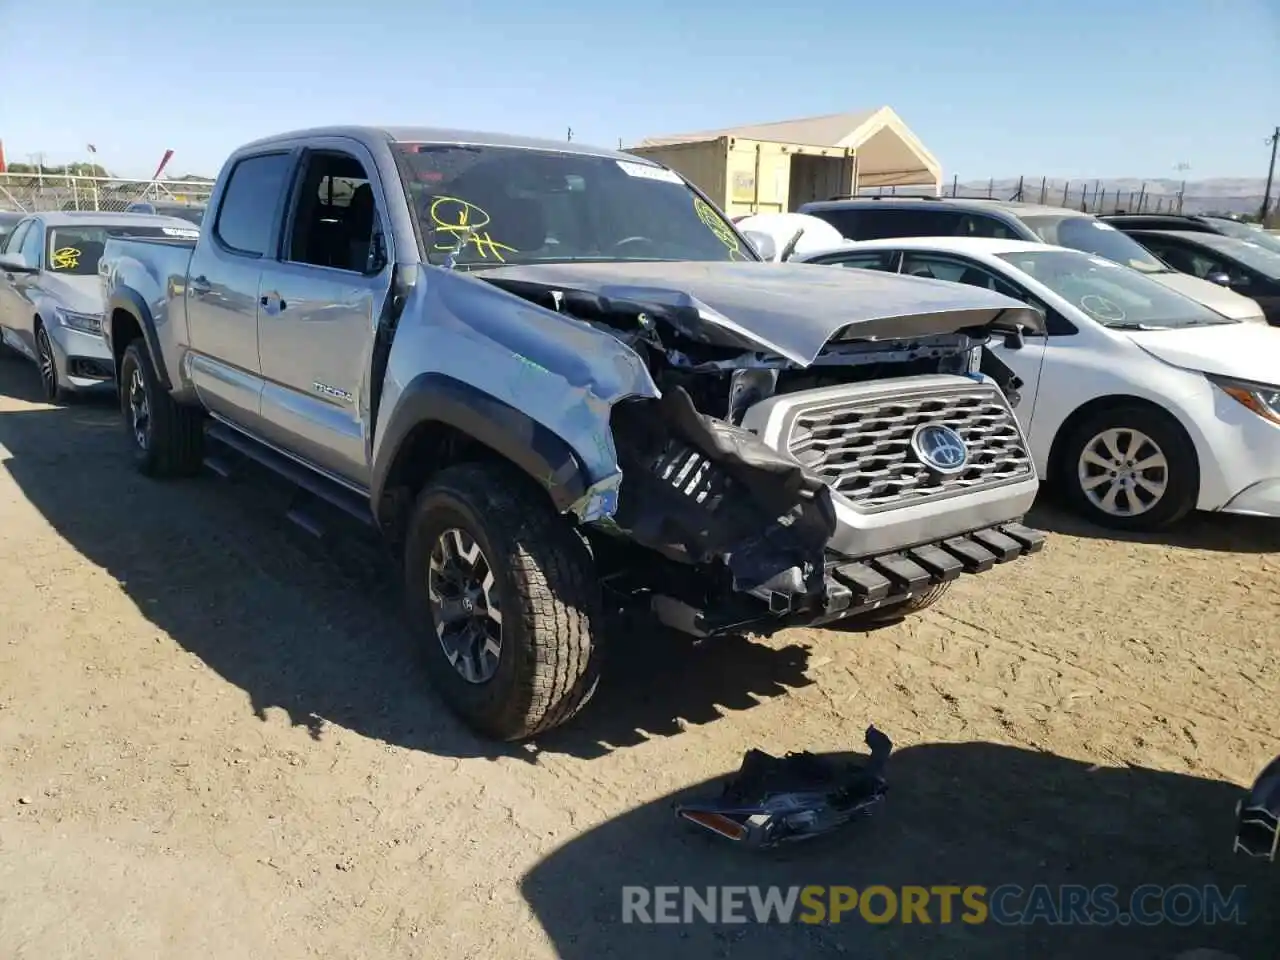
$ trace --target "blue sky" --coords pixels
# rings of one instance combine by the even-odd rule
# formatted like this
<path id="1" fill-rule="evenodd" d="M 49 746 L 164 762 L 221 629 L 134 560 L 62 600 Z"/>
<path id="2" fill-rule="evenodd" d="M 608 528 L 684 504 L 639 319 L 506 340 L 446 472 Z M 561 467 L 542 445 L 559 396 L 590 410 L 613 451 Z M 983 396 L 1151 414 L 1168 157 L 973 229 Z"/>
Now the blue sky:
<path id="1" fill-rule="evenodd" d="M 424 124 L 559 137 L 571 126 L 576 140 L 610 146 L 648 136 L 892 105 L 940 159 L 946 176 L 1176 177 L 1175 164 L 1189 163 L 1191 178 L 1264 175 L 1268 155 L 1263 140 L 1280 118 L 1280 0 L 977 0 L 902 4 L 815 0 L 790 6 L 722 0 L 647 3 L 384 0 L 364 8 L 331 0 L 187 0 L 183 2 L 71 0 L 53 5 L 0 0 L 5 91 L 0 97 L 0 136 L 11 163 L 43 150 L 47 164 L 86 159 L 85 143 L 97 145 L 99 161 L 118 174 L 148 176 L 166 147 L 176 150 L 171 173 L 214 173 L 230 148 L 259 135 L 329 122 Z"/>

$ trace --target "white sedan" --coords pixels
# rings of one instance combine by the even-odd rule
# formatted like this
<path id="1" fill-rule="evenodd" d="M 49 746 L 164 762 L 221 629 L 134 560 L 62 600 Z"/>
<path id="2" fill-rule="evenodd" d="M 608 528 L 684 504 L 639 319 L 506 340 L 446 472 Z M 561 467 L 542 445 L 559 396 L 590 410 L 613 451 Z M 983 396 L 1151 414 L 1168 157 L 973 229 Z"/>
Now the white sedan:
<path id="1" fill-rule="evenodd" d="M 1280 518 L 1280 329 L 1228 319 L 1130 269 L 1080 251 L 1026 242 L 972 238 L 902 238 L 861 242 L 796 258 L 807 262 L 890 271 L 988 287 L 1037 306 L 1046 316 L 1047 335 L 1008 337 L 992 349 L 1024 381 L 1015 411 L 1029 438 L 1036 465 L 1043 479 L 1060 488 L 1079 512 L 1100 523 L 1120 529 L 1154 529 L 1170 525 L 1194 509 Z"/>

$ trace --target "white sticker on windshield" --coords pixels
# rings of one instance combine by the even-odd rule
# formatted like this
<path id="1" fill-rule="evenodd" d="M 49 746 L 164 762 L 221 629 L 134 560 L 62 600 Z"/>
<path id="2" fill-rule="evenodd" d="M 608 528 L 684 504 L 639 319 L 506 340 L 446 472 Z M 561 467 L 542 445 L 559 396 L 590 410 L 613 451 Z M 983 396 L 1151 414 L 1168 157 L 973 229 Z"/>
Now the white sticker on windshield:
<path id="1" fill-rule="evenodd" d="M 1089 260 L 1091 264 L 1098 267 L 1113 268 L 1117 266 L 1115 262 L 1104 259 L 1094 257 L 1090 257 Z"/>
<path id="2" fill-rule="evenodd" d="M 1116 228 L 1104 222 L 1095 219 L 1092 223 L 1093 227 L 1100 230 L 1112 231 L 1116 231 Z"/>
<path id="3" fill-rule="evenodd" d="M 632 177 L 679 184 L 684 183 L 676 173 L 661 167 L 643 163 L 618 160 L 617 164 L 622 171 Z"/>
<path id="4" fill-rule="evenodd" d="M 163 234 L 169 236 L 187 239 L 198 239 L 200 234 L 198 230 L 169 227 L 161 227 Z"/>

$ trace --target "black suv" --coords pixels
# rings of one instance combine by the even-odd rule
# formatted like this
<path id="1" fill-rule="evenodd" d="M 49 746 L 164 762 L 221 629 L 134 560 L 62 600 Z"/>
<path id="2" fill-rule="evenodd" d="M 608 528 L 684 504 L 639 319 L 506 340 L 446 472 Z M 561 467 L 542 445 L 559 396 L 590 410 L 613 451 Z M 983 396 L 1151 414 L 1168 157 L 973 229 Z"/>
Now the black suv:
<path id="1" fill-rule="evenodd" d="M 1085 251 L 1145 272 L 1163 272 L 1166 268 L 1138 243 L 1114 227 L 1089 214 L 1065 208 L 997 200 L 935 197 L 894 197 L 890 196 L 816 201 L 804 204 L 798 212 L 818 217 L 835 227 L 848 240 L 864 240 L 909 237 L 965 236 L 1020 240 L 1051 244 Z"/>
<path id="2" fill-rule="evenodd" d="M 1230 218 L 1206 215 L 1140 214 L 1116 214 L 1099 218 L 1126 233 L 1137 231 L 1173 231 L 1217 234 L 1253 243 L 1280 253 L 1280 238 L 1254 226 Z"/>

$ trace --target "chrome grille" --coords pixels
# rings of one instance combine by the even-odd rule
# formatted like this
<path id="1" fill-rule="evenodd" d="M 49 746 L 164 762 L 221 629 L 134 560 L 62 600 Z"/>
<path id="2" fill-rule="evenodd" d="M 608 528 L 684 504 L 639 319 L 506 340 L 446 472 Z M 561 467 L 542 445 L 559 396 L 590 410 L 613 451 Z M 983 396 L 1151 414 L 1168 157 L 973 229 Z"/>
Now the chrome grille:
<path id="1" fill-rule="evenodd" d="M 861 510 L 876 510 L 930 500 L 953 493 L 979 489 L 1030 476 L 1034 468 L 1014 416 L 1001 394 L 992 387 L 977 386 L 909 397 L 853 398 L 800 409 L 790 429 L 787 446 L 793 456 Z M 911 440 L 917 426 L 940 423 L 956 431 L 964 441 L 970 457 L 964 470 L 954 475 L 940 476 L 921 462 L 912 451 Z"/>

